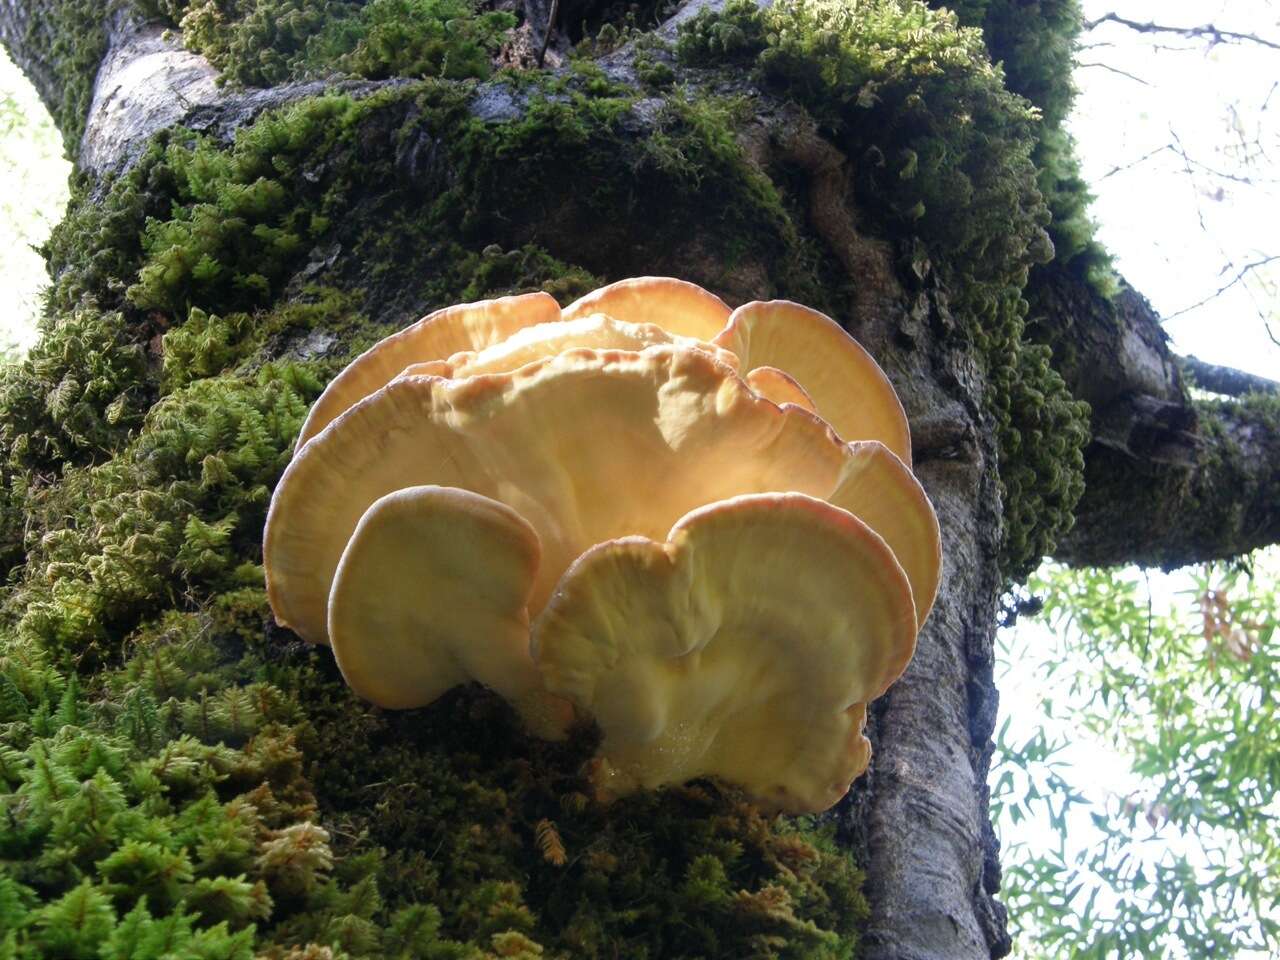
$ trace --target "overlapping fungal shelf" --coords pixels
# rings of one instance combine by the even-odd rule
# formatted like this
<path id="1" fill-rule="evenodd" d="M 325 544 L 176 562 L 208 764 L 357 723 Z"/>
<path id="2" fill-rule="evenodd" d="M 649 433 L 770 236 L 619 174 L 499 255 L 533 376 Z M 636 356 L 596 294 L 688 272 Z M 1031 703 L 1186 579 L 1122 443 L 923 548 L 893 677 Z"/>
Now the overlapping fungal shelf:
<path id="1" fill-rule="evenodd" d="M 636 278 L 601 288 L 563 310 L 545 293 L 511 297 L 442 309 L 372 347 L 338 376 L 315 404 L 272 502 L 264 545 L 268 592 L 277 620 L 311 643 L 330 645 L 347 682 L 366 699 L 391 709 L 425 706 L 455 684 L 478 680 L 512 702 L 535 735 L 560 737 L 575 718 L 597 722 L 604 736 L 591 773 L 601 800 L 709 775 L 739 785 L 770 809 L 802 813 L 832 806 L 867 765 L 866 706 L 904 672 L 937 590 L 941 544 L 935 512 L 911 470 L 907 419 L 889 381 L 874 360 L 829 317 L 788 301 L 751 302 L 734 310 L 694 284 L 668 278 Z"/>

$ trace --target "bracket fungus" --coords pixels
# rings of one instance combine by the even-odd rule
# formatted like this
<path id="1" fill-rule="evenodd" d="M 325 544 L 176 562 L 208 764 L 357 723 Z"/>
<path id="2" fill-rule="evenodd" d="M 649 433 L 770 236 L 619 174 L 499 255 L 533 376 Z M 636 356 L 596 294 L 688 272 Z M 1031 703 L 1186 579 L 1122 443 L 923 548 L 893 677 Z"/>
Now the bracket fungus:
<path id="1" fill-rule="evenodd" d="M 694 284 L 667 278 L 638 278 L 603 287 L 563 310 L 541 293 L 440 310 L 366 351 L 329 385 L 304 424 L 294 456 L 273 496 L 263 545 L 268 592 L 277 621 L 310 642 L 331 645 L 341 671 L 358 694 L 395 709 L 426 705 L 455 684 L 477 680 L 510 700 L 537 736 L 561 737 L 575 714 L 598 723 L 605 737 L 591 773 L 602 798 L 709 775 L 736 783 L 772 809 L 821 810 L 835 802 L 867 764 L 871 749 L 862 734 L 867 704 L 904 671 L 939 585 L 940 545 L 937 517 L 910 468 L 907 418 L 883 370 L 832 319 L 786 300 L 731 308 Z"/>

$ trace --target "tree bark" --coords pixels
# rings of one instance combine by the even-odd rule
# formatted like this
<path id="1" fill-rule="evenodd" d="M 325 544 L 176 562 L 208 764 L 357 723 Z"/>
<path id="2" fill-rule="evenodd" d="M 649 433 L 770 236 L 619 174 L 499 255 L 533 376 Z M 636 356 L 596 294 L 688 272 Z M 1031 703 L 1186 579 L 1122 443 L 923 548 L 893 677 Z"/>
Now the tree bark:
<path id="1" fill-rule="evenodd" d="M 794 105 L 744 82 L 731 92 L 749 98 L 753 117 L 738 134 L 757 171 L 775 181 L 799 179 L 808 202 L 798 224 L 853 288 L 840 318 L 890 373 L 912 422 L 918 473 L 942 524 L 945 560 L 940 594 L 906 675 L 874 707 L 868 731 L 876 750 L 871 769 L 834 813 L 842 837 L 865 868 L 872 915 L 864 954 L 870 958 L 967 960 L 1002 955 L 1010 949 L 1004 911 L 998 902 L 998 847 L 987 816 L 987 783 L 998 697 L 992 681 L 993 645 L 1002 580 L 997 561 L 1002 519 L 995 428 L 983 402 L 989 384 L 971 349 L 951 335 L 954 323 L 938 290 L 908 288 L 891 244 L 859 232 L 860 213 L 841 153 Z M 1075 529 L 1058 555 L 1077 563 L 1178 562 L 1233 553 L 1280 539 L 1280 434 L 1273 421 L 1240 405 L 1195 408 L 1151 310 L 1129 290 L 1111 306 L 1066 274 L 1042 276 L 1037 301 L 1040 336 L 1054 345 L 1075 394 L 1093 404 L 1095 438 L 1088 455 L 1089 486 Z M 226 140 L 265 110 L 318 93 L 326 85 L 314 83 L 240 92 L 217 86 L 213 67 L 154 28 L 113 21 L 78 154 L 78 171 L 94 179 L 129 168 L 154 134 L 178 124 Z M 687 243 L 662 250 L 621 222 L 584 231 L 575 196 L 563 196 L 556 216 L 535 224 L 513 222 L 503 242 L 534 239 L 557 257 L 608 279 L 637 274 L 673 274 L 701 283 L 735 303 L 780 293 L 776 265 L 750 255 L 727 267 L 710 255 L 706 239 L 719 228 L 695 211 L 663 208 Z M 313 252 L 296 279 L 364 289 L 368 316 L 401 327 L 436 305 L 365 272 L 349 249 Z M 396 156 L 404 175 L 427 195 L 458 172 L 440 167 L 431 129 L 412 141 L 369 126 L 359 148 Z M 0 5 L 0 35 L 50 102 L 61 102 L 64 86 L 28 44 L 30 9 L 14 0 Z M 529 106 L 500 85 L 482 84 L 467 95 L 467 110 L 488 124 L 516 123 Z M 624 121 L 633 141 L 652 136 L 663 98 L 687 95 L 681 88 L 639 100 Z M 601 61 L 614 81 L 636 82 L 632 47 Z M 675 23 L 718 2 L 693 0 L 660 32 L 672 37 Z M 363 97 L 400 81 L 345 83 L 342 88 Z M 307 341 L 276 344 L 280 356 L 315 349 L 315 333 Z M 693 90 L 705 79 L 672 63 Z M 1174 518 L 1221 507 L 1192 524 Z"/>
<path id="2" fill-rule="evenodd" d="M 1092 405 L 1092 439 L 1086 454 L 1086 492 L 1076 511 L 1076 525 L 1056 550 L 1056 557 L 1076 565 L 1105 566 L 1132 563 L 1169 569 L 1200 561 L 1236 556 L 1280 540 L 1280 427 L 1273 381 L 1194 361 L 1189 365 L 1175 356 L 1149 302 L 1127 285 L 1110 301 L 1066 275 L 1046 274 L 1033 284 L 1033 309 L 1041 336 L 1053 346 L 1057 363 L 1075 394 Z M 1194 400 L 1184 373 L 1198 370 L 1204 387 L 1235 395 L 1232 399 Z"/>

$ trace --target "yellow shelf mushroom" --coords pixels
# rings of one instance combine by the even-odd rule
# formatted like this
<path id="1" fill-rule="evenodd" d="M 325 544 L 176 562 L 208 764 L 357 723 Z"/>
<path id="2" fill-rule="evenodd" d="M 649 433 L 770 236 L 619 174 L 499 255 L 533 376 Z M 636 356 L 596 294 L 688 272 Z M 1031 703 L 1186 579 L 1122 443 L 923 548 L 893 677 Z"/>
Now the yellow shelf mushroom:
<path id="1" fill-rule="evenodd" d="M 936 516 L 908 465 L 910 446 L 904 413 L 880 367 L 828 317 L 782 300 L 731 309 L 708 291 L 670 278 L 639 278 L 602 288 L 562 311 L 544 294 L 513 297 L 441 310 L 368 350 L 331 383 L 311 412 L 271 503 L 263 547 L 269 598 L 278 621 L 312 643 L 330 644 L 349 684 L 373 703 L 400 708 L 425 705 L 456 683 L 479 680 L 511 701 L 537 735 L 561 736 L 575 706 L 606 734 L 594 776 L 603 797 L 705 775 L 732 780 L 778 810 L 817 810 L 837 799 L 870 756 L 861 732 L 866 704 L 903 671 L 938 588 L 940 542 Z"/>
<path id="2" fill-rule="evenodd" d="M 791 812 L 815 812 L 835 804 L 868 763 L 871 748 L 862 734 L 866 702 L 881 694 L 905 668 L 914 648 L 916 620 L 909 582 L 886 543 L 854 515 L 808 496 L 791 493 L 740 496 L 699 508 L 680 519 L 663 542 L 633 536 L 599 544 L 576 559 L 533 628 L 533 649 L 550 691 L 567 697 L 594 717 L 605 734 L 593 779 L 604 798 L 713 775 L 740 785 L 766 805 Z"/>

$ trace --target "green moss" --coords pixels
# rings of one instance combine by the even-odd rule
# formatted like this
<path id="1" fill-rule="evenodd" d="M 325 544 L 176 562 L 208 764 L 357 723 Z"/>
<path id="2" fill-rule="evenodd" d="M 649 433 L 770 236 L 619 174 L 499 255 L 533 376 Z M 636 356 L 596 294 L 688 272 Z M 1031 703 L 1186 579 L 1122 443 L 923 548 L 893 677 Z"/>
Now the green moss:
<path id="1" fill-rule="evenodd" d="M 412 309 L 536 288 L 570 299 L 601 283 L 588 261 L 654 263 L 687 245 L 688 210 L 704 211 L 721 226 L 698 254 L 727 273 L 744 261 L 769 263 L 789 289 L 815 288 L 808 252 L 777 189 L 747 161 L 734 136 L 747 106 L 734 100 L 672 101 L 638 131 L 634 104 L 596 71 L 581 69 L 551 83 L 516 77 L 488 87 L 424 82 L 363 100 L 326 96 L 259 119 L 228 144 L 179 130 L 163 136 L 128 174 L 92 195 L 83 187 L 72 220 L 49 244 L 58 275 L 43 343 L 3 397 L 0 426 L 10 460 L 6 534 L 26 563 L 14 569 L 0 639 L 0 799 L 24 830 L 0 832 L 14 876 L 0 895 L 0 940 L 14 956 L 159 957 L 155 943 L 209 957 L 333 955 L 351 957 L 852 957 L 865 910 L 860 875 L 813 822 L 764 818 L 733 795 L 702 784 L 597 808 L 580 773 L 595 744 L 585 730 L 560 746 L 528 740 L 503 702 L 471 688 L 427 710 L 394 716 L 356 701 L 325 651 L 304 651 L 269 624 L 257 563 L 265 504 L 318 382 L 314 374 L 386 331 L 360 315 L 360 288 L 373 287 L 397 323 Z M 332 358 L 304 365 L 264 362 L 294 349 L 311 326 L 339 336 Z M 514 119 L 479 119 L 470 108 L 477 95 L 521 104 Z M 81 816 L 83 802 L 108 811 L 106 826 Z M 58 832 L 75 817 L 88 825 L 83 836 Z M 403 290 L 404 312 L 384 291 Z M 61 388 L 70 402 L 47 408 Z M 462 175 L 434 176 L 432 163 Z M 77 395 L 67 380 L 94 384 Z"/>
<path id="2" fill-rule="evenodd" d="M 320 802 L 367 842 L 395 849 L 384 863 L 398 897 L 412 890 L 440 907 L 445 931 L 456 939 L 482 941 L 507 925 L 542 946 L 549 956 L 583 958 L 642 957 L 852 957 L 866 906 L 859 893 L 860 877 L 822 831 L 807 821 L 768 820 L 732 795 L 704 784 L 639 796 L 604 809 L 591 802 L 579 771 L 595 742 L 584 730 L 563 746 L 532 741 L 522 734 L 508 705 L 473 688 L 456 692 L 426 710 L 397 715 L 360 706 L 346 690 L 315 677 L 289 686 L 320 694 L 305 707 L 317 734 L 315 775 L 327 785 Z"/>
<path id="3" fill-rule="evenodd" d="M 517 21 L 511 13 L 480 11 L 473 0 L 372 0 L 366 3 L 337 0 L 161 0 L 151 6 L 151 13 L 181 28 L 183 41 L 189 49 L 205 55 L 226 80 L 241 86 L 266 86 L 339 72 L 371 79 L 398 77 L 484 78 L 490 74 L 493 55 Z"/>
<path id="4" fill-rule="evenodd" d="M 329 212 L 318 189 L 308 189 L 308 165 L 342 148 L 361 109 L 345 96 L 312 99 L 267 117 L 239 132 L 231 150 L 223 150 L 207 139 L 171 130 L 161 163 L 171 181 L 168 192 L 173 204 L 170 217 L 148 219 L 142 238 L 143 263 L 136 282 L 128 288 L 128 298 L 136 307 L 181 315 L 193 307 L 216 303 L 221 309 L 250 308 L 272 302 L 292 266 L 329 227 Z"/>
<path id="5" fill-rule="evenodd" d="M 46 318 L 71 311 L 91 299 L 107 310 L 128 305 L 124 297 L 125 278 L 133 278 L 142 254 L 142 230 L 148 216 L 161 216 L 167 209 L 168 193 L 163 140 L 155 140 L 125 175 L 96 183 L 87 178 L 74 179 L 66 215 L 54 228 L 42 251 L 47 260 L 52 283 L 47 299 Z"/>
<path id="6" fill-rule="evenodd" d="M 29 5 L 29 11 L 17 13 L 27 23 L 21 52 L 34 63 L 41 74 L 52 80 L 52 87 L 44 91 L 50 113 L 62 134 L 67 155 L 73 155 L 77 152 L 93 95 L 93 86 L 99 64 L 107 48 L 106 24 L 113 5 L 86 0 L 41 0 Z"/>
<path id="7" fill-rule="evenodd" d="M 745 260 L 769 263 L 772 276 L 796 290 L 816 287 L 809 276 L 804 245 L 775 187 L 746 158 L 734 135 L 742 104 L 724 100 L 671 98 L 661 105 L 643 135 L 636 135 L 633 99 L 572 93 L 533 94 L 517 119 L 497 123 L 465 116 L 447 125 L 451 167 L 468 172 L 464 181 L 438 199 L 440 217 L 466 236 L 507 235 L 522 241 L 537 235 L 582 248 L 586 267 L 608 264 L 612 270 L 642 274 L 698 241 L 700 263 L 728 277 Z M 686 225 L 695 209 L 714 219 L 717 227 L 704 238 L 691 237 Z M 715 286 L 716 275 L 701 278 Z"/>
<path id="8" fill-rule="evenodd" d="M 1072 73 L 1074 50 L 1083 19 L 1078 0 L 969 0 L 945 5 L 956 12 L 961 23 L 981 28 L 992 60 L 1003 65 L 1009 89 L 1031 101 L 1042 113 L 1033 158 L 1038 169 L 1038 185 L 1053 216 L 1048 228 L 1055 247 L 1055 263 L 1070 267 L 1107 297 L 1113 294 L 1116 283 L 1109 256 L 1095 238 L 1096 226 L 1087 212 L 1092 197 L 1081 175 L 1075 147 L 1064 126 L 1075 95 Z"/>
<path id="9" fill-rule="evenodd" d="M 371 0 L 350 22 L 336 22 L 322 45 L 328 48 L 317 57 L 319 64 L 335 63 L 342 69 L 366 78 L 379 79 L 393 76 L 412 77 L 440 77 L 448 79 L 483 78 L 490 74 L 492 57 L 508 32 L 516 26 L 516 17 L 508 12 L 479 12 L 473 0 Z"/>
<path id="10" fill-rule="evenodd" d="M 333 288 L 309 285 L 294 299 L 270 310 L 253 314 L 235 313 L 222 317 L 193 308 L 186 322 L 162 337 L 163 393 L 170 393 L 195 381 L 228 373 L 245 364 L 250 365 L 266 344 L 278 338 L 295 335 L 297 331 L 320 328 L 337 338 L 363 329 L 367 321 L 359 311 L 360 297 Z"/>
<path id="11" fill-rule="evenodd" d="M 26 575 L 11 604 L 21 612 L 20 633 L 37 639 L 43 648 L 92 660 L 112 651 L 141 618 L 169 606 L 181 607 L 193 597 L 261 579 L 261 570 L 253 565 L 271 486 L 283 470 L 310 400 L 319 393 L 319 382 L 303 366 L 265 366 L 252 381 L 226 377 L 199 381 L 161 401 L 151 410 L 137 439 L 107 464 L 69 471 L 56 487 L 29 491 L 25 513 L 38 536 L 27 543 Z"/>
<path id="12" fill-rule="evenodd" d="M 225 652 L 260 626 L 265 597 L 257 590 L 230 595 L 198 614 L 169 614 L 134 637 L 136 653 L 122 667 L 101 672 L 84 692 L 77 679 L 50 668 L 33 649 L 9 636 L 0 638 L 0 685 L 6 692 L 6 723 L 0 736 L 0 802 L 10 828 L 0 832 L 6 871 L 0 878 L 0 930 L 9 958 L 74 957 L 138 960 L 183 956 L 248 960 L 255 956 L 282 956 L 286 947 L 315 940 L 348 946 L 362 923 L 371 928 L 368 947 L 345 955 L 397 958 L 468 955 L 438 934 L 439 915 L 428 905 L 383 909 L 369 858 L 335 864 L 331 834 L 315 822 L 317 808 L 297 744 L 306 729 L 293 696 L 260 678 L 260 660 Z"/>
<path id="13" fill-rule="evenodd" d="M 1217 399 L 1196 401 L 1199 427 L 1206 439 L 1201 460 L 1191 478 L 1183 478 L 1180 491 L 1182 503 L 1176 514 L 1182 519 L 1184 543 L 1191 544 L 1199 542 L 1223 543 L 1223 531 L 1237 531 L 1243 539 L 1253 535 L 1249 519 L 1265 515 L 1267 505 L 1275 503 L 1280 496 L 1280 483 L 1274 471 L 1269 474 L 1259 469 L 1259 464 L 1275 463 L 1280 455 L 1280 443 L 1270 438 L 1280 437 L 1280 395 L 1254 392 L 1231 401 Z M 1163 562 L 1179 565 L 1188 562 L 1189 551 L 1178 544 L 1178 555 Z M 1242 450 L 1239 441 L 1240 436 L 1248 436 L 1252 450 Z"/>
<path id="14" fill-rule="evenodd" d="M 1007 90 L 1002 70 L 990 62 L 980 31 L 960 26 L 954 14 L 910 0 L 874 0 L 852 3 L 809 0 L 759 10 L 752 3 L 730 3 L 721 14 L 696 16 L 681 32 L 676 49 L 685 64 L 713 67 L 726 64 L 750 67 L 759 79 L 803 103 L 851 159 L 858 202 L 886 234 L 919 241 L 903 242 L 918 277 L 934 270 L 950 293 L 950 304 L 986 365 L 991 389 L 987 402 L 997 424 L 1006 519 L 1000 565 L 1011 581 L 1024 577 L 1070 525 L 1074 506 L 1082 491 L 1083 447 L 1087 440 L 1087 408 L 1073 399 L 1048 361 L 1048 351 L 1024 340 L 1026 303 L 1021 299 L 1029 268 L 1053 255 L 1045 229 L 1052 217 L 1037 187 L 1038 172 L 1032 158 L 1042 119 L 1032 105 Z"/>
<path id="15" fill-rule="evenodd" d="M 132 635 L 128 660 L 93 675 L 90 688 L 50 667 L 31 644 L 0 635 L 0 804 L 19 827 L 0 832 L 0 851 L 9 865 L 0 894 L 0 932 L 10 937 L 11 956 L 158 957 L 142 946 L 158 938 L 210 957 L 282 956 L 290 946 L 325 945 L 355 957 L 506 957 L 516 944 L 549 958 L 843 958 L 853 956 L 866 908 L 859 875 L 822 829 L 806 819 L 771 821 L 732 795 L 703 784 L 636 797 L 603 809 L 589 800 L 579 770 L 595 744 L 584 730 L 562 745 L 529 740 L 504 701 L 476 689 L 459 690 L 429 709 L 394 715 L 360 703 L 340 680 L 327 651 L 286 650 L 265 634 L 266 597 L 258 588 L 232 591 L 190 613 L 169 612 Z"/>
<path id="16" fill-rule="evenodd" d="M 45 322 L 40 339 L 24 360 L 0 367 L 0 444 L 11 468 L 43 468 L 47 465 L 98 457 L 113 450 L 124 432 L 140 423 L 149 401 L 144 376 L 145 358 L 141 346 L 133 341 L 122 314 L 85 307 Z"/>

